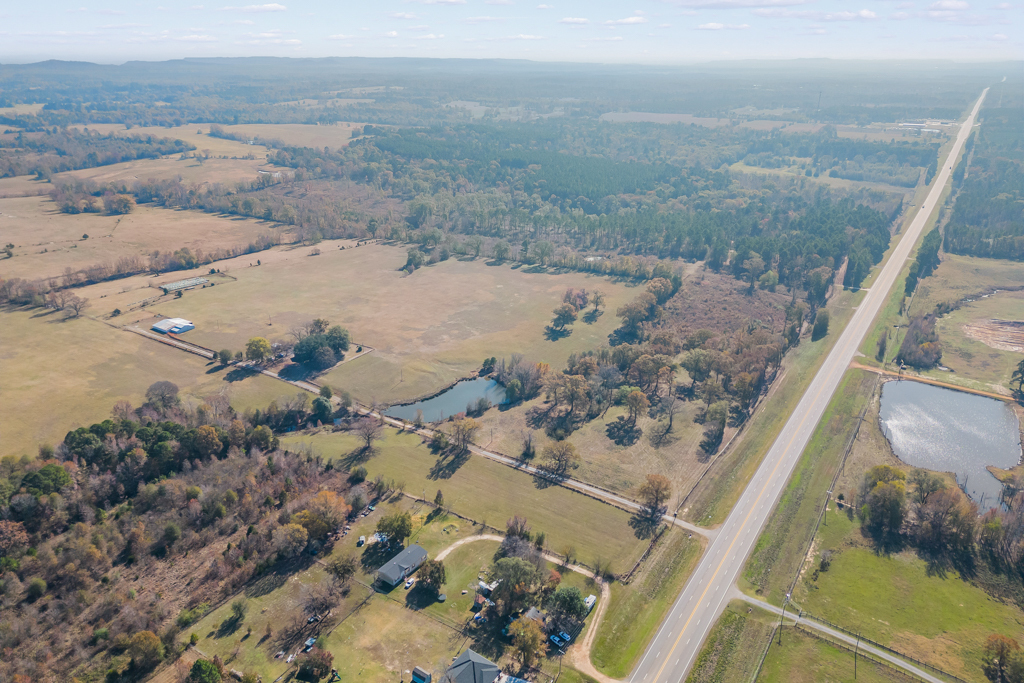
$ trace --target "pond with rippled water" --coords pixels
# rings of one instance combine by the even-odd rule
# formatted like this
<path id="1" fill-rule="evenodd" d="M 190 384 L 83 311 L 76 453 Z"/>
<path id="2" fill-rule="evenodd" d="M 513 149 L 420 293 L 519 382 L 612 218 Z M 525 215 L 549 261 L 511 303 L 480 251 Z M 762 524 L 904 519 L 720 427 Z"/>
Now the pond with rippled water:
<path id="1" fill-rule="evenodd" d="M 999 499 L 1001 484 L 986 468 L 987 464 L 1008 470 L 1020 463 L 1022 453 L 1019 422 L 1012 408 L 1002 401 L 913 381 L 890 381 L 884 385 L 881 398 L 880 423 L 897 457 L 911 466 L 937 471 L 954 473 L 961 484 L 965 482 L 968 495 L 985 508 L 993 506 Z"/>
<path id="2" fill-rule="evenodd" d="M 468 404 L 476 405 L 480 398 L 486 398 L 495 406 L 505 401 L 505 388 L 494 380 L 486 378 L 478 378 L 461 381 L 433 397 L 413 403 L 394 406 L 385 411 L 385 415 L 409 421 L 415 421 L 418 411 L 422 411 L 424 422 L 434 422 L 444 420 L 454 415 L 465 412 Z"/>

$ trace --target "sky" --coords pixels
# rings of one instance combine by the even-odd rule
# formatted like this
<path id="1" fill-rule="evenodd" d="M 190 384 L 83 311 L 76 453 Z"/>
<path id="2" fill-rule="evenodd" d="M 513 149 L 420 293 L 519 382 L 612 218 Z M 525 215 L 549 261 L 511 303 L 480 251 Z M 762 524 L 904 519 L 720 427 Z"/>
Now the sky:
<path id="1" fill-rule="evenodd" d="M 1024 0 L 662 0 L 611 1 L 605 0 L 406 0 L 284 0 L 244 5 L 248 0 L 142 2 L 130 0 L 47 0 L 40 4 L 10 0 L 0 4 L 0 64 L 58 59 L 113 63 L 194 57 L 275 56 L 310 57 L 341 56 L 384 57 L 501 58 L 582 62 L 676 64 L 735 59 L 837 58 L 842 59 L 938 58 L 972 61 L 1024 58 L 1021 24 L 1024 17 Z"/>

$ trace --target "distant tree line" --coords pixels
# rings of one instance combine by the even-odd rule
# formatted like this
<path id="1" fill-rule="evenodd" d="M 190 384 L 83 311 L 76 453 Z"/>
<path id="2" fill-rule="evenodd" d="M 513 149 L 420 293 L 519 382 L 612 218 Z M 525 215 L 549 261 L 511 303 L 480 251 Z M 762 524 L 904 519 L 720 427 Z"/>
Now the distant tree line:
<path id="1" fill-rule="evenodd" d="M 41 179 L 48 179 L 55 173 L 107 165 L 140 159 L 151 159 L 170 154 L 182 153 L 193 150 L 195 146 L 178 139 L 160 138 L 151 135 L 143 136 L 104 135 L 72 129 L 56 129 L 41 133 L 20 133 L 14 136 L 0 138 L 0 177 L 34 174 Z"/>

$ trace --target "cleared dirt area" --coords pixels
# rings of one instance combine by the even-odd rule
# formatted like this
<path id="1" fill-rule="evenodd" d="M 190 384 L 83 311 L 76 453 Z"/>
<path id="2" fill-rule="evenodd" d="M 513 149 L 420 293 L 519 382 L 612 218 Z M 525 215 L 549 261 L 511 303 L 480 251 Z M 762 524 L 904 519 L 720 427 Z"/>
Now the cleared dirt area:
<path id="1" fill-rule="evenodd" d="M 1024 353 L 1024 322 L 993 319 L 988 319 L 965 324 L 963 328 L 968 337 L 978 340 L 992 348 L 1019 353 Z"/>
<path id="2" fill-rule="evenodd" d="M 194 211 L 164 209 L 150 205 L 141 205 L 130 214 L 119 216 L 96 214 L 69 215 L 60 212 L 49 197 L 22 197 L 18 198 L 0 198 L 0 243 L 14 243 L 14 257 L 0 260 L 0 277 L 18 277 L 28 279 L 59 277 L 68 266 L 74 270 L 116 262 L 121 256 L 138 256 L 147 262 L 153 251 L 171 252 L 187 247 L 194 253 L 246 245 L 263 236 L 278 236 L 284 233 L 283 227 L 276 223 L 241 217 L 226 217 Z"/>

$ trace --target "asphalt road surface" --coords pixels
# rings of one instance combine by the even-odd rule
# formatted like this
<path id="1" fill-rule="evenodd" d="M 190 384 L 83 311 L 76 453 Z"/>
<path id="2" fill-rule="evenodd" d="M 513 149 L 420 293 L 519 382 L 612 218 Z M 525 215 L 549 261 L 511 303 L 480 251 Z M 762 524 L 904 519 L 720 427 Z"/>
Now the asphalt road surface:
<path id="1" fill-rule="evenodd" d="M 986 93 L 986 88 L 961 128 L 949 154 L 942 164 L 935 183 L 913 220 L 795 409 L 748 486 L 709 546 L 702 560 L 656 634 L 631 679 L 634 683 L 674 683 L 684 680 L 696 658 L 709 631 L 722 612 L 748 556 L 841 379 L 895 283 L 925 224 L 938 202 L 951 173 L 951 168 L 971 130 Z"/>

